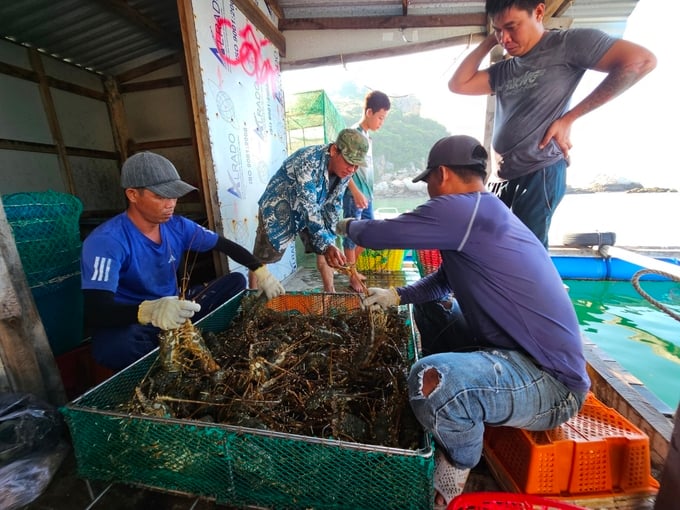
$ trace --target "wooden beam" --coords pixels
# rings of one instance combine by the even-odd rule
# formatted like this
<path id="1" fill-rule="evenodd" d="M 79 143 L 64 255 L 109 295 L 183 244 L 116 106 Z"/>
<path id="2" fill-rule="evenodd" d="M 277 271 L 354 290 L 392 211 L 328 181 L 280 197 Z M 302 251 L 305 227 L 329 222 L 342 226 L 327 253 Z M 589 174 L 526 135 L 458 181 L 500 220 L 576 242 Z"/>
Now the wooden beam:
<path id="1" fill-rule="evenodd" d="M 407 16 L 408 14 L 408 8 L 409 0 L 402 0 L 402 14 L 403 16 Z"/>
<path id="2" fill-rule="evenodd" d="M 119 158 L 119 154 L 116 152 L 92 149 L 87 148 L 69 147 L 65 147 L 66 152 L 69 156 L 84 157 L 90 158 L 116 160 Z"/>
<path id="3" fill-rule="evenodd" d="M 106 101 L 106 96 L 104 92 L 81 86 L 52 77 L 46 76 L 45 79 L 50 87 L 73 93 L 82 96 L 87 97 L 101 101 Z"/>
<path id="4" fill-rule="evenodd" d="M 279 20 L 284 18 L 284 13 L 277 0 L 265 0 L 265 4 L 268 8 Z"/>
<path id="5" fill-rule="evenodd" d="M 278 21 L 280 31 L 293 30 L 309 30 L 354 29 L 358 30 L 373 29 L 435 28 L 450 27 L 485 26 L 487 22 L 487 16 L 483 13 L 476 14 L 442 15 L 408 16 L 376 16 L 359 18 L 355 17 L 311 18 L 286 19 Z"/>
<path id="6" fill-rule="evenodd" d="M 286 46 L 285 37 L 273 23 L 261 10 L 253 0 L 232 0 L 234 5 L 240 10 L 257 29 L 261 31 L 266 38 L 276 47 L 279 52 L 280 56 L 284 57 L 286 53 Z"/>
<path id="7" fill-rule="evenodd" d="M 24 68 L 5 63 L 6 62 L 0 62 L 0 73 L 17 78 L 23 79 L 35 82 L 39 82 L 39 77 L 34 71 L 25 69 Z"/>
<path id="8" fill-rule="evenodd" d="M 484 122 L 484 137 L 483 144 L 490 155 L 494 154 L 492 147 L 492 138 L 495 118 L 496 104 L 496 99 L 495 95 L 488 95 L 486 98 L 486 106 Z M 499 164 L 496 157 L 490 157 L 487 163 L 487 174 L 484 183 L 488 182 L 490 177 L 497 175 L 498 168 Z M 489 54 L 490 60 L 489 64 L 491 65 L 500 61 L 504 58 L 504 50 L 500 45 L 496 45 Z M 497 180 L 496 176 L 493 180 Z"/>
<path id="9" fill-rule="evenodd" d="M 52 144 L 47 144 L 17 140 L 4 139 L 0 138 L 0 149 L 40 153 L 55 154 L 59 154 L 58 148 Z M 73 156 L 117 160 L 119 154 L 116 152 L 65 146 L 64 149 L 68 156 Z"/>
<path id="10" fill-rule="evenodd" d="M 62 132 L 48 82 L 42 62 L 40 53 L 34 49 L 28 49 L 29 60 L 33 69 L 39 78 L 39 88 L 45 113 L 52 137 L 56 146 L 59 164 L 66 191 L 71 194 L 76 195 L 75 185 L 69 159 L 67 157 Z"/>
<path id="11" fill-rule="evenodd" d="M 130 142 L 128 147 L 131 153 L 146 150 L 152 150 L 166 148 L 182 147 L 191 146 L 193 142 L 192 138 L 179 138 L 175 139 L 158 140 L 145 142 Z"/>
<path id="12" fill-rule="evenodd" d="M 559 29 L 561 30 L 570 28 L 572 26 L 574 19 L 567 17 L 556 17 L 554 16 L 549 18 L 544 18 L 543 24 L 545 28 L 549 30 L 554 29 Z"/>
<path id="13" fill-rule="evenodd" d="M 4 139 L 0 139 L 0 149 L 8 150 L 55 154 L 57 153 L 56 145 L 16 140 Z"/>
<path id="14" fill-rule="evenodd" d="M 126 93 L 150 90 L 178 87 L 184 87 L 184 82 L 181 76 L 176 77 L 171 77 L 145 81 L 141 82 L 136 82 L 120 85 L 120 90 L 122 93 Z"/>
<path id="15" fill-rule="evenodd" d="M 545 18 L 558 17 L 562 15 L 571 5 L 573 2 L 573 0 L 547 0 L 546 3 Z"/>
<path id="16" fill-rule="evenodd" d="M 158 70 L 180 62 L 181 53 L 175 53 L 137 67 L 115 76 L 116 81 L 119 83 L 124 83 Z"/>
<path id="17" fill-rule="evenodd" d="M 191 3 L 184 0 L 177 0 L 185 54 L 186 74 L 190 94 L 191 106 L 189 110 L 193 116 L 191 124 L 194 128 L 198 159 L 199 178 L 201 179 L 201 190 L 208 222 L 208 228 L 224 236 L 224 229 L 219 206 L 220 202 L 218 196 L 208 121 L 206 115 L 205 95 L 196 34 L 197 29 Z M 228 260 L 213 249 L 213 262 L 218 275 L 227 274 L 229 270 Z"/>
<path id="18" fill-rule="evenodd" d="M 384 58 L 410 54 L 442 48 L 450 47 L 463 44 L 479 44 L 485 35 L 484 31 L 473 34 L 453 37 L 432 41 L 417 43 L 412 43 L 401 45 L 397 47 L 378 49 L 361 52 L 338 54 L 306 59 L 295 60 L 291 61 L 281 61 L 281 70 L 287 70 L 318 67 L 320 66 L 344 64 L 346 63 L 363 61 L 380 58 Z"/>
<path id="19" fill-rule="evenodd" d="M 44 78 L 47 82 L 49 86 L 55 88 L 76 94 L 100 100 L 104 100 L 106 96 L 102 92 L 78 85 L 45 75 Z M 39 83 L 41 78 L 35 70 L 29 70 L 9 64 L 0 61 L 0 73 L 17 78 Z M 39 51 L 38 54 L 43 55 Z"/>
<path id="20" fill-rule="evenodd" d="M 129 138 L 125 108 L 117 81 L 109 76 L 104 81 L 104 85 L 107 97 L 106 102 L 109 114 L 109 119 L 115 147 L 118 154 L 118 162 L 120 166 L 128 158 L 127 145 L 127 141 Z"/>

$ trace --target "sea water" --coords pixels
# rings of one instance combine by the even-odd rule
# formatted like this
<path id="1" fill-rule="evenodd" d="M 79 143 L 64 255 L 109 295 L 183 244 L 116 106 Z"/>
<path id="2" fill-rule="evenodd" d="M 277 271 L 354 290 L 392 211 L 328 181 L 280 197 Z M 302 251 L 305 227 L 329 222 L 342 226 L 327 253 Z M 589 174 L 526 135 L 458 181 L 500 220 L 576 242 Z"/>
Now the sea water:
<path id="1" fill-rule="evenodd" d="M 672 409 L 676 409 L 680 400 L 680 322 L 647 301 L 637 292 L 631 282 L 569 280 L 570 294 L 579 318 L 582 333 L 641 381 L 657 396 Z M 647 247 L 680 249 L 680 229 L 677 218 L 680 218 L 680 193 L 593 193 L 589 194 L 567 194 L 557 209 L 550 231 L 549 239 L 552 246 L 560 246 L 565 234 L 592 232 L 615 232 L 616 246 L 630 248 Z M 642 280 L 641 284 L 644 291 L 676 313 L 680 315 L 680 282 L 646 282 Z M 428 199 L 424 196 L 404 198 L 376 198 L 375 207 L 395 207 L 401 212 L 413 209 Z"/>
<path id="2" fill-rule="evenodd" d="M 583 335 L 618 362 L 621 366 L 635 376 L 653 393 L 674 411 L 680 401 L 680 322 L 670 314 L 680 317 L 680 283 L 665 281 L 646 281 L 642 278 L 639 282 L 640 288 L 654 300 L 667 308 L 671 314 L 665 312 L 643 297 L 629 281 L 564 280 L 569 287 L 569 294 L 576 311 Z"/>

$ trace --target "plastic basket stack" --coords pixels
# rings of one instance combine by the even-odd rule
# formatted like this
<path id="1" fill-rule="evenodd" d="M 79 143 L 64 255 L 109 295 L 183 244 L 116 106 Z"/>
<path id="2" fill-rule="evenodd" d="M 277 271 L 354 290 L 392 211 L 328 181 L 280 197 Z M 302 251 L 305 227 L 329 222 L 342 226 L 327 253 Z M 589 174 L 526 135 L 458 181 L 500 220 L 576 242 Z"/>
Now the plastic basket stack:
<path id="1" fill-rule="evenodd" d="M 441 264 L 442 260 L 440 251 L 432 249 L 433 250 L 415 250 L 415 262 L 421 277 L 423 277 L 437 270 Z"/>
<path id="2" fill-rule="evenodd" d="M 51 191 L 46 192 L 18 193 L 3 196 L 2 200 L 8 223 L 12 228 L 17 248 L 29 286 L 33 289 L 50 286 L 80 271 L 80 253 L 81 245 L 79 227 L 79 218 L 82 211 L 82 205 L 79 199 L 72 195 Z"/>
<path id="3" fill-rule="evenodd" d="M 619 413 L 601 402 L 590 392 L 580 412 L 562 425 L 547 431 L 531 431 L 507 427 L 489 427 L 485 430 L 484 445 L 485 458 L 504 488 L 516 492 L 544 497 L 577 498 L 591 497 L 610 498 L 615 496 L 621 500 L 625 497 L 635 495 L 655 494 L 660 486 L 651 474 L 649 437 Z"/>
<path id="4" fill-rule="evenodd" d="M 356 269 L 361 272 L 389 272 L 402 270 L 403 263 L 405 255 L 405 250 L 397 249 L 392 249 L 376 250 L 367 248 L 363 250 L 357 260 Z"/>
<path id="5" fill-rule="evenodd" d="M 80 260 L 81 246 L 79 220 L 82 210 L 82 202 L 73 195 L 52 191 L 8 194 L 1 197 L 8 223 L 11 227 L 22 266 L 54 354 L 59 355 L 82 342 L 83 325 L 82 296 L 80 289 Z"/>

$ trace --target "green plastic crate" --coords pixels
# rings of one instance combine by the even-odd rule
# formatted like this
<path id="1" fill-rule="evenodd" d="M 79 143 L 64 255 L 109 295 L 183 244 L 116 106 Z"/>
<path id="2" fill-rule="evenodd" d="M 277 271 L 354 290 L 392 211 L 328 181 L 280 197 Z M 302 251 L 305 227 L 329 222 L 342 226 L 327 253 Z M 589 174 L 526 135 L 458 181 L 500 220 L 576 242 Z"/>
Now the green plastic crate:
<path id="1" fill-rule="evenodd" d="M 267 508 L 333 509 L 431 509 L 433 505 L 434 451 L 429 436 L 424 432 L 420 449 L 412 450 L 384 447 L 196 421 L 131 415 L 121 411 L 157 357 L 156 350 L 74 401 L 61 408 L 70 429 L 80 477 L 144 486 L 160 490 L 201 496 L 234 506 L 255 506 Z M 308 313 L 333 314 L 340 307 L 359 306 L 358 295 L 291 293 L 276 299 L 282 309 Z M 197 323 L 203 331 L 223 332 L 240 310 L 240 301 L 247 292 L 232 299 Z M 399 309 L 413 330 L 410 306 Z M 413 331 L 410 341 L 411 355 L 416 356 L 416 337 Z"/>

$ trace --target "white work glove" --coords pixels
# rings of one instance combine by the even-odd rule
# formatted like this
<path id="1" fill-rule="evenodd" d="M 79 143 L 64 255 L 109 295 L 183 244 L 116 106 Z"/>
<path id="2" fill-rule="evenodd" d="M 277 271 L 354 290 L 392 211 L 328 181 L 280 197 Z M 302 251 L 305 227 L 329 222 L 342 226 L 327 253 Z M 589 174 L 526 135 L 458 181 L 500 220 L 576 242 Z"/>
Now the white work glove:
<path id="1" fill-rule="evenodd" d="M 400 297 L 394 287 L 387 289 L 368 287 L 366 297 L 362 299 L 361 305 L 362 309 L 379 307 L 383 309 L 387 309 L 392 306 L 396 306 L 400 304 Z"/>
<path id="2" fill-rule="evenodd" d="M 336 235 L 341 236 L 347 236 L 347 231 L 349 223 L 355 219 L 353 218 L 345 218 L 340 220 L 339 220 L 336 226 L 335 231 Z"/>
<path id="3" fill-rule="evenodd" d="M 285 294 L 285 290 L 279 280 L 271 274 L 265 265 L 263 265 L 254 271 L 257 281 L 258 288 L 262 290 L 268 299 L 271 299 L 280 295 Z"/>
<path id="4" fill-rule="evenodd" d="M 144 301 L 139 305 L 138 312 L 138 321 L 142 324 L 151 324 L 163 330 L 175 329 L 182 325 L 186 320 L 194 316 L 196 312 L 200 311 L 201 307 L 198 303 L 186 300 L 181 300 L 176 296 L 171 296 L 153 300 L 148 300 Z"/>

